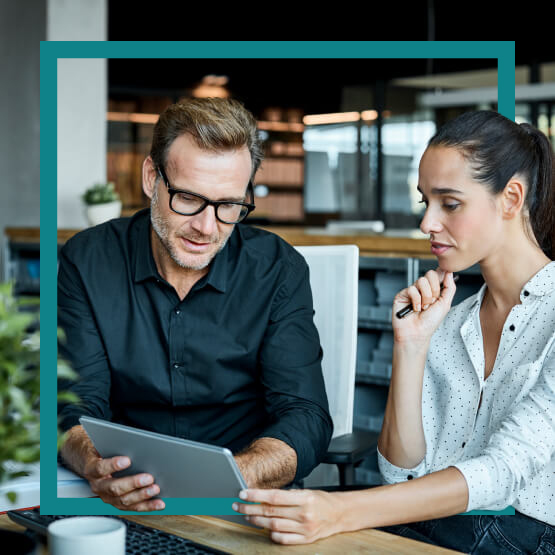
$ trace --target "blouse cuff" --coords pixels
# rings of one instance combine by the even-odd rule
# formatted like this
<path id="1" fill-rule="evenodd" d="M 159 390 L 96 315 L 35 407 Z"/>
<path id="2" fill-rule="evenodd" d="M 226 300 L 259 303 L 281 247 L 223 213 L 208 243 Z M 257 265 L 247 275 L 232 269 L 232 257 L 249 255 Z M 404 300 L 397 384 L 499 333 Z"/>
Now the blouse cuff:
<path id="1" fill-rule="evenodd" d="M 468 489 L 468 504 L 465 512 L 485 508 L 494 510 L 500 507 L 492 506 L 492 501 L 497 497 L 492 482 L 490 473 L 487 465 L 477 457 L 464 461 L 458 462 L 452 465 L 462 473 L 466 481 Z"/>
<path id="2" fill-rule="evenodd" d="M 378 448 L 377 450 L 378 466 L 384 482 L 388 484 L 397 483 L 426 475 L 426 467 L 425 458 L 417 465 L 412 468 L 405 468 L 397 466 L 391 463 L 383 456 Z"/>

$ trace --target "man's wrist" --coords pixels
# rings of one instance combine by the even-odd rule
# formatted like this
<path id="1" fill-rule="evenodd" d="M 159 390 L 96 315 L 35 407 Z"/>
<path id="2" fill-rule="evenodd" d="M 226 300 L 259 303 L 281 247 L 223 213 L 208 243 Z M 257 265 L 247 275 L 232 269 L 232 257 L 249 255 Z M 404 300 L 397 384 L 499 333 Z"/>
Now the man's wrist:
<path id="1" fill-rule="evenodd" d="M 252 442 L 247 449 L 235 456 L 237 464 L 249 488 L 279 488 L 293 481 L 296 473 L 297 463 L 297 456 L 295 451 L 286 443 L 276 438 L 264 437 Z"/>
<path id="2" fill-rule="evenodd" d="M 68 467 L 81 476 L 85 476 L 87 472 L 87 466 L 94 460 L 98 459 L 99 455 L 92 443 L 89 437 L 81 425 L 75 425 L 66 432 L 66 438 L 60 449 L 60 455 Z"/>

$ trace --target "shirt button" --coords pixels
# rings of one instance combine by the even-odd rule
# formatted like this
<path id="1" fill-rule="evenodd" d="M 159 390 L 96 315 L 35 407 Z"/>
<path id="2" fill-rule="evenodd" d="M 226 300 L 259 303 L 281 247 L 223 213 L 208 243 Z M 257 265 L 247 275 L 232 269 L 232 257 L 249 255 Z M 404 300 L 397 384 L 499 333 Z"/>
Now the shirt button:
<path id="1" fill-rule="evenodd" d="M 174 369 L 178 369 L 180 366 L 180 364 L 178 363 L 174 363 L 173 366 Z"/>
<path id="2" fill-rule="evenodd" d="M 176 315 L 179 315 L 181 313 L 180 309 L 176 309 L 175 312 Z"/>
<path id="3" fill-rule="evenodd" d="M 408 480 L 412 480 L 413 479 L 413 475 L 411 474 L 410 473 L 407 477 Z"/>
<path id="4" fill-rule="evenodd" d="M 529 291 L 525 290 L 524 292 L 524 296 L 527 296 L 525 297 L 529 296 Z"/>
<path id="5" fill-rule="evenodd" d="M 512 331 L 515 331 L 515 327 L 512 323 L 509 328 L 511 332 Z"/>

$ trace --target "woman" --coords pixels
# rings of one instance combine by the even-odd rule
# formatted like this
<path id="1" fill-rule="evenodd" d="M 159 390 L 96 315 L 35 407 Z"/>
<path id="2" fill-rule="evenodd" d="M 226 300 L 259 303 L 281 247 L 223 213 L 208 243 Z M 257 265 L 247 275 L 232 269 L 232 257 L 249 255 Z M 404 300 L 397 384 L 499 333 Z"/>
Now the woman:
<path id="1" fill-rule="evenodd" d="M 333 493 L 307 490 L 246 490 L 240 498 L 261 504 L 233 504 L 236 511 L 249 515 L 250 522 L 270 529 L 272 540 L 281 543 L 306 543 L 339 532 L 378 527 L 420 540 L 471 553 L 555 553 L 555 262 L 551 262 L 554 244 L 555 202 L 553 154 L 548 139 L 531 125 L 517 124 L 493 111 L 468 112 L 448 123 L 431 139 L 420 163 L 418 189 L 427 208 L 420 229 L 430 236 L 432 253 L 437 256 L 438 267 L 395 296 L 393 314 L 409 303 L 414 311 L 402 319 L 393 317 L 394 346 L 392 375 L 382 431 L 378 443 L 378 463 L 386 485 L 366 490 Z M 450 309 L 455 290 L 453 274 L 479 262 L 485 283 L 478 293 Z M 510 505 L 516 508 L 515 516 L 463 515 L 459 513 L 478 509 L 501 510 Z"/>

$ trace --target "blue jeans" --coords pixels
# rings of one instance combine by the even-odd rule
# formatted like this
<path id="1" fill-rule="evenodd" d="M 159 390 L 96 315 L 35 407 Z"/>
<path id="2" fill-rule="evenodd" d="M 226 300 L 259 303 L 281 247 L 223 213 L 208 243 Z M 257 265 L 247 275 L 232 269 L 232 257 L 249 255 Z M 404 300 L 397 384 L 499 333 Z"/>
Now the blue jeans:
<path id="1" fill-rule="evenodd" d="M 536 555 L 555 555 L 555 527 L 522 514 L 516 511 L 514 515 L 458 515 L 446 518 L 380 528 L 380 530 L 473 555 L 489 555 L 508 554 L 521 555 L 525 554 Z"/>

